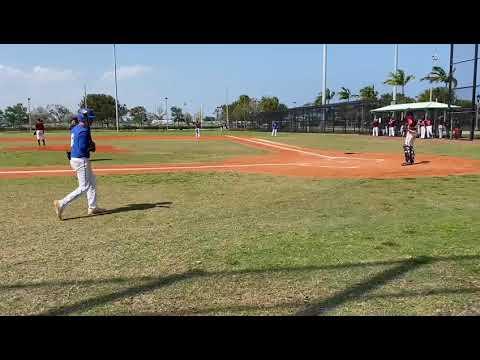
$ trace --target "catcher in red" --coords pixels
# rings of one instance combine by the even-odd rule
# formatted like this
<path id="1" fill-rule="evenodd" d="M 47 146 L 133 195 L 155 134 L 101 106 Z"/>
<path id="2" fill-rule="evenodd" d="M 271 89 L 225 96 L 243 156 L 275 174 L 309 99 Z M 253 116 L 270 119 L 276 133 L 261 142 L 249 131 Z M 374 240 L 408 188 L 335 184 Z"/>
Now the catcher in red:
<path id="1" fill-rule="evenodd" d="M 403 148 L 404 148 L 405 162 L 401 166 L 413 165 L 415 162 L 415 154 L 414 145 L 415 139 L 417 135 L 417 131 L 416 129 L 417 123 L 414 117 L 412 112 L 408 112 L 405 121 L 406 134 L 405 141 Z"/>

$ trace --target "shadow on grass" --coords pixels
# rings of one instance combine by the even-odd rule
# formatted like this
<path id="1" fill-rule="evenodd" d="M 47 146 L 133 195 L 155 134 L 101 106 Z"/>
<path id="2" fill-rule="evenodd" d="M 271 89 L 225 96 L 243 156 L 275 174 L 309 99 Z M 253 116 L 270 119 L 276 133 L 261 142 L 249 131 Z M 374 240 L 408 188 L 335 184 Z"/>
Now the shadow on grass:
<path id="1" fill-rule="evenodd" d="M 100 158 L 98 159 L 91 159 L 90 162 L 103 161 L 110 161 L 114 159 L 108 158 Z"/>
<path id="2" fill-rule="evenodd" d="M 169 204 L 170 205 L 174 203 L 171 202 L 161 202 L 157 203 L 151 203 L 131 204 L 121 207 L 113 209 L 108 210 L 102 213 L 93 215 L 86 215 L 74 217 L 66 218 L 62 219 L 65 221 L 79 219 L 96 216 L 100 216 L 119 213 L 132 211 L 147 210 L 155 208 L 170 208 Z"/>
<path id="3" fill-rule="evenodd" d="M 312 301 L 294 314 L 301 316 L 312 316 L 321 315 L 342 305 L 347 302 L 351 302 L 360 298 L 365 298 L 368 293 L 425 265 L 443 261 L 475 260 L 480 258 L 480 255 L 465 255 L 461 256 L 441 257 L 431 257 L 425 256 L 404 260 L 338 264 L 319 266 L 293 267 L 282 267 L 263 269 L 249 269 L 225 272 L 207 272 L 200 270 L 193 270 L 179 274 L 174 274 L 164 277 L 140 277 L 58 282 L 24 283 L 8 285 L 0 285 L 0 290 L 22 289 L 55 286 L 70 286 L 93 285 L 105 283 L 126 283 L 140 281 L 147 283 L 130 287 L 104 295 L 94 297 L 71 304 L 58 307 L 45 312 L 39 315 L 68 315 L 76 312 L 80 312 L 124 298 L 150 292 L 165 286 L 188 279 L 230 275 L 269 273 L 299 271 L 328 270 L 387 265 L 395 265 L 394 267 L 386 270 L 329 297 L 318 301 Z M 241 305 L 226 307 L 196 309 L 188 311 L 180 309 L 175 315 L 183 315 L 213 312 L 252 310 L 258 310 L 281 307 L 286 308 L 298 308 L 302 306 L 298 301 L 296 302 L 267 305 Z M 397 293 L 367 296 L 369 299 L 376 298 L 394 298 L 424 296 L 447 294 L 478 293 L 480 289 L 466 288 L 446 289 L 432 289 L 415 292 L 409 291 Z M 155 315 L 174 315 L 174 313 L 163 313 Z"/>
<path id="4" fill-rule="evenodd" d="M 352 286 L 342 291 L 331 297 L 309 305 L 305 308 L 297 312 L 296 315 L 305 316 L 317 316 L 334 309 L 344 303 L 361 297 L 367 293 L 386 284 L 391 281 L 404 275 L 408 272 L 412 271 L 423 265 L 432 262 L 428 257 L 420 257 L 409 260 L 407 260 L 392 268 L 384 271 L 358 284 Z"/>

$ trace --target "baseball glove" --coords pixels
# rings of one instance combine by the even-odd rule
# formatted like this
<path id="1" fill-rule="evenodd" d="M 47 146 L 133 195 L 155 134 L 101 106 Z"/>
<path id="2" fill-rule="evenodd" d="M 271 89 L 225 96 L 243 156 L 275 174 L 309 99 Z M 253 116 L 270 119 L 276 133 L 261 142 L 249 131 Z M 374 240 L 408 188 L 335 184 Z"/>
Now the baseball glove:
<path id="1" fill-rule="evenodd" d="M 71 152 L 70 151 L 66 151 L 66 155 L 69 161 L 70 159 L 71 161 Z"/>
<path id="2" fill-rule="evenodd" d="M 94 141 L 91 141 L 89 148 L 90 153 L 91 152 L 95 152 L 96 150 L 96 145 Z"/>

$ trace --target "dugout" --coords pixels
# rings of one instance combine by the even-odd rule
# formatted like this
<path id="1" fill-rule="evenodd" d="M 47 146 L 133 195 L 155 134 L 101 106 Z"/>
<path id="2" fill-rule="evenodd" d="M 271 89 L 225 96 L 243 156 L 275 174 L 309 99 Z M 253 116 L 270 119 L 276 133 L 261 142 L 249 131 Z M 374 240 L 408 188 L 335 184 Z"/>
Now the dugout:
<path id="1" fill-rule="evenodd" d="M 433 132 L 435 136 L 438 136 L 438 123 L 440 118 L 443 118 L 445 122 L 444 124 L 448 132 L 452 133 L 454 125 L 448 122 L 447 112 L 451 109 L 460 109 L 460 106 L 436 102 L 423 102 L 413 103 L 395 104 L 371 110 L 372 113 L 379 115 L 385 114 L 387 117 L 391 114 L 400 115 L 400 120 L 405 119 L 406 112 L 410 111 L 414 113 L 415 118 L 425 115 L 429 116 L 433 121 Z"/>

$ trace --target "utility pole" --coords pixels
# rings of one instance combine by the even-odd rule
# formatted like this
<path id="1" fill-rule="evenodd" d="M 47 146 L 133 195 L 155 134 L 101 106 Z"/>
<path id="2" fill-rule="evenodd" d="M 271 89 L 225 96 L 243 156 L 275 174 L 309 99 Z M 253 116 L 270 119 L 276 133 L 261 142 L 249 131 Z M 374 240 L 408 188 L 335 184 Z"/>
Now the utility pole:
<path id="1" fill-rule="evenodd" d="M 32 127 L 31 124 L 31 118 L 30 103 L 31 98 L 30 97 L 26 100 L 28 100 L 28 115 L 29 123 L 29 127 L 27 131 L 30 132 Z"/>
<path id="2" fill-rule="evenodd" d="M 435 62 L 439 60 L 439 56 L 438 58 L 437 54 L 434 54 L 432 57 L 432 72 L 433 70 L 434 65 L 435 67 Z M 432 101 L 433 95 L 433 87 L 431 82 L 430 87 L 430 102 Z"/>
<path id="3" fill-rule="evenodd" d="M 116 120 L 116 129 L 118 133 L 119 131 L 119 126 L 118 107 L 118 97 L 117 80 L 117 76 L 116 57 L 116 49 L 115 44 L 113 44 L 114 56 L 114 68 L 115 88 L 115 100 Z"/>
<path id="4" fill-rule="evenodd" d="M 325 105 L 326 103 L 326 93 L 327 81 L 326 77 L 327 67 L 327 44 L 324 44 L 323 49 L 323 81 L 322 100 L 322 105 Z"/>
<path id="5" fill-rule="evenodd" d="M 396 74 L 398 70 L 398 44 L 395 44 L 394 47 L 394 74 Z M 393 95 L 392 99 L 393 104 L 396 104 L 397 87 L 395 84 L 393 87 Z"/>
<path id="6" fill-rule="evenodd" d="M 228 102 L 228 89 L 227 87 L 226 92 L 226 120 L 228 128 L 230 129 L 229 117 Z"/>
<path id="7" fill-rule="evenodd" d="M 168 105 L 167 100 L 168 102 L 168 97 L 165 97 L 165 111 L 166 127 L 167 132 L 168 130 Z"/>
<path id="8" fill-rule="evenodd" d="M 449 91 L 448 110 L 448 114 L 450 126 L 450 139 L 454 138 L 453 137 L 453 126 L 451 110 L 452 98 L 452 81 L 451 81 L 453 70 L 453 60 L 454 48 L 454 44 L 450 44 L 450 59 L 449 74 L 450 78 L 449 85 Z"/>

